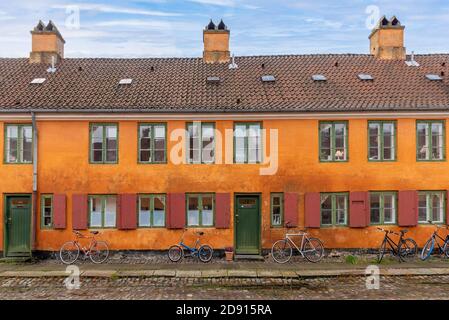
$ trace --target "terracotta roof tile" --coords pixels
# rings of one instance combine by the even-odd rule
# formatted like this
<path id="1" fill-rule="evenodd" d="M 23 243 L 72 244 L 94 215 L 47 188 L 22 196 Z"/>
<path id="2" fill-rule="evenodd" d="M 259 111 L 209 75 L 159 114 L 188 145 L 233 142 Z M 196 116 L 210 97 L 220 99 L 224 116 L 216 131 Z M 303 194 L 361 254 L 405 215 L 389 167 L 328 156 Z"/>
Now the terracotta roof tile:
<path id="1" fill-rule="evenodd" d="M 137 59 L 64 59 L 57 67 L 56 74 L 47 73 L 47 65 L 29 64 L 27 59 L 0 59 L 0 111 L 24 111 L 31 110 L 54 111 L 85 110 L 165 112 L 278 112 L 337 111 L 380 111 L 449 110 L 449 54 L 415 55 L 420 67 L 409 67 L 402 61 L 381 61 L 372 56 L 350 54 L 330 55 L 307 55 L 236 57 L 238 69 L 230 70 L 227 64 L 206 64 L 199 58 Z M 442 75 L 444 81 L 430 81 L 424 76 L 429 73 Z M 262 83 L 261 75 L 275 75 L 275 83 Z M 218 84 L 206 83 L 207 76 L 218 76 L 222 81 Z M 322 74 L 328 79 L 324 82 L 316 82 L 310 77 L 314 74 Z M 362 81 L 358 78 L 359 73 L 371 74 L 375 80 Z M 30 85 L 32 78 L 48 78 L 42 85 Z M 118 85 L 119 79 L 133 78 L 132 84 L 124 86 Z"/>

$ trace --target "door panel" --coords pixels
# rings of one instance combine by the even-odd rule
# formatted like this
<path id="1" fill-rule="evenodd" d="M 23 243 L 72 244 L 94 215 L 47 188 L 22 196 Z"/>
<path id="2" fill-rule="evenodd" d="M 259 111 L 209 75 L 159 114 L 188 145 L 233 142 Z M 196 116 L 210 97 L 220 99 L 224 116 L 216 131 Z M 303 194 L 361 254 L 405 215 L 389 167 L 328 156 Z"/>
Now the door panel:
<path id="1" fill-rule="evenodd" d="M 5 251 L 7 256 L 26 256 L 30 254 L 31 234 L 30 235 L 31 227 L 31 197 L 7 197 L 7 208 L 5 216 L 5 233 Z"/>
<path id="2" fill-rule="evenodd" d="M 259 200 L 259 196 L 236 196 L 236 202 L 235 221 L 236 243 L 235 248 L 236 254 L 260 254 L 260 223 Z"/>

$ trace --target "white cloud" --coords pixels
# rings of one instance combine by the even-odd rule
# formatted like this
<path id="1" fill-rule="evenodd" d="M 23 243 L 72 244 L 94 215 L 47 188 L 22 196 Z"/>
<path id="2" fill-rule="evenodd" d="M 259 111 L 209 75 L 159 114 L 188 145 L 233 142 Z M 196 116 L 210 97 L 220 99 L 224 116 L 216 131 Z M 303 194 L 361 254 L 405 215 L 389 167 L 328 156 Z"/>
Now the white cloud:
<path id="1" fill-rule="evenodd" d="M 104 13 L 110 13 L 127 14 L 136 15 L 157 16 L 170 17 L 183 16 L 179 13 L 158 11 L 152 10 L 140 9 L 124 7 L 106 5 L 102 4 L 96 4 L 82 3 L 80 4 L 70 5 L 73 6 L 79 6 L 80 10 L 101 12 Z M 57 4 L 59 5 L 52 5 L 51 8 L 56 9 L 66 9 L 68 5 Z"/>

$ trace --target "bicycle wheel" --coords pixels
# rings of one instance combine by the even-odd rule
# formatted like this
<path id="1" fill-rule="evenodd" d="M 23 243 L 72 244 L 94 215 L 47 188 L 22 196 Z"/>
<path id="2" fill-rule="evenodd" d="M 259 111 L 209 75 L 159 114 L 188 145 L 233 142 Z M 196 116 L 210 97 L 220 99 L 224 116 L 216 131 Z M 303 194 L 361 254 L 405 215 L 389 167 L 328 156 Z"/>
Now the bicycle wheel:
<path id="1" fill-rule="evenodd" d="M 386 251 L 387 239 L 385 238 L 381 244 L 380 248 L 379 246 L 377 262 L 380 264 L 384 256 Z"/>
<path id="2" fill-rule="evenodd" d="M 205 263 L 211 261 L 213 254 L 213 249 L 208 245 L 203 245 L 199 248 L 198 252 L 198 256 L 199 260 Z"/>
<path id="3" fill-rule="evenodd" d="M 279 240 L 273 244 L 272 249 L 272 256 L 275 261 L 282 264 L 287 262 L 291 259 L 292 255 L 292 249 L 291 245 L 287 239 L 282 239 L 284 240 Z"/>
<path id="4" fill-rule="evenodd" d="M 168 255 L 169 259 L 173 262 L 177 262 L 181 260 L 183 258 L 184 254 L 183 248 L 178 245 L 174 245 L 170 247 L 168 251 Z"/>
<path id="5" fill-rule="evenodd" d="M 408 238 L 403 240 L 399 246 L 399 253 L 400 259 L 408 261 L 416 257 L 418 251 L 416 242 L 412 239 Z"/>
<path id="6" fill-rule="evenodd" d="M 61 261 L 65 264 L 73 264 L 78 258 L 80 253 L 80 249 L 78 244 L 74 241 L 70 241 L 63 244 L 60 249 L 60 253 L 59 253 Z"/>
<path id="7" fill-rule="evenodd" d="M 108 259 L 109 253 L 109 249 L 107 243 L 103 241 L 97 241 L 90 249 L 89 257 L 93 263 L 100 264 L 104 262 Z"/>
<path id="8" fill-rule="evenodd" d="M 303 251 L 302 251 L 305 258 L 309 261 L 314 263 L 318 262 L 323 258 L 324 254 L 324 247 L 321 241 L 317 238 L 308 238 L 304 245 Z"/>
<path id="9" fill-rule="evenodd" d="M 427 241 L 422 250 L 420 256 L 421 260 L 426 260 L 430 257 L 432 253 L 434 248 L 435 240 L 436 239 L 432 238 Z"/>
<path id="10" fill-rule="evenodd" d="M 448 257 L 449 259 L 449 241 L 447 240 L 446 240 L 443 247 L 443 251 L 447 258 Z"/>

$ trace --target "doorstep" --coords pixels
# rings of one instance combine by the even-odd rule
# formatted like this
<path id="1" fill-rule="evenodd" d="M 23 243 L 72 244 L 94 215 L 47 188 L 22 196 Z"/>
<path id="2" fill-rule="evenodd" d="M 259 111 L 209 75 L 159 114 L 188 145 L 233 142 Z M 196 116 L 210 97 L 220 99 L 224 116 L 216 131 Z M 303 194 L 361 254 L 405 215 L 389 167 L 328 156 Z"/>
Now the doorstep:
<path id="1" fill-rule="evenodd" d="M 259 255 L 247 255 L 237 254 L 234 256 L 234 260 L 237 261 L 243 261 L 247 260 L 248 261 L 252 261 L 256 260 L 259 261 L 263 261 L 265 260 L 263 256 Z"/>

